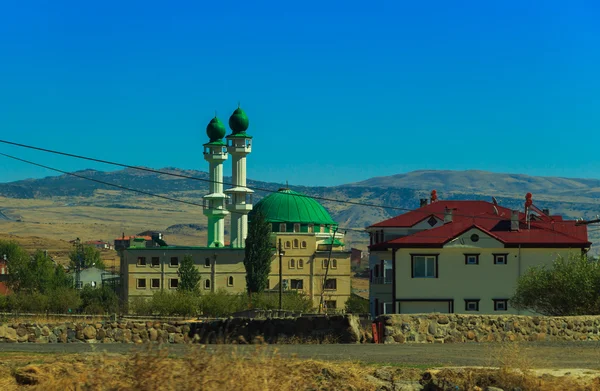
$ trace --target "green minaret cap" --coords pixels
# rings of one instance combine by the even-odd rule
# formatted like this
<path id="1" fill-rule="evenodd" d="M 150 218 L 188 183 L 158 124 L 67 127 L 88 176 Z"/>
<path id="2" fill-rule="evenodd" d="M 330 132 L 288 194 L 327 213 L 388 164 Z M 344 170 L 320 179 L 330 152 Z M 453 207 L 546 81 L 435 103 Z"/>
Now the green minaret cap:
<path id="1" fill-rule="evenodd" d="M 226 129 L 223 123 L 215 116 L 209 123 L 206 128 L 206 132 L 211 142 L 220 140 L 224 137 L 226 133 Z"/>
<path id="2" fill-rule="evenodd" d="M 243 110 L 239 106 L 233 113 L 229 119 L 229 126 L 234 134 L 241 133 L 245 132 L 249 126 L 249 122 L 248 118 Z"/>

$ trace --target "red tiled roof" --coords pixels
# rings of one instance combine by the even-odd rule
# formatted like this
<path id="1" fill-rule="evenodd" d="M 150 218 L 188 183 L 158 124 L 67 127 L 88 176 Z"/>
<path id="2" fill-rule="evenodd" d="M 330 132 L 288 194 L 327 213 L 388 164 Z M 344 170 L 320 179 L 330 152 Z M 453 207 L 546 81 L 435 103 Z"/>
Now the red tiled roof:
<path id="1" fill-rule="evenodd" d="M 586 225 L 575 225 L 575 221 L 565 221 L 559 216 L 544 216 L 530 222 L 529 229 L 524 221 L 526 217 L 524 213 L 519 212 L 520 227 L 519 231 L 510 231 L 512 210 L 496 205 L 497 215 L 494 209 L 494 204 L 483 201 L 439 201 L 373 225 L 369 228 L 400 227 L 411 227 L 433 215 L 443 220 L 446 207 L 453 210 L 452 222 L 383 243 L 372 245 L 371 249 L 394 247 L 440 247 L 470 229 L 475 228 L 496 239 L 508 247 L 520 245 L 530 247 L 588 247 L 592 244 L 588 240 Z"/>
<path id="2" fill-rule="evenodd" d="M 142 238 L 148 241 L 152 240 L 151 236 L 140 236 L 132 235 L 130 236 L 118 237 L 113 240 L 132 240 L 138 238 Z"/>

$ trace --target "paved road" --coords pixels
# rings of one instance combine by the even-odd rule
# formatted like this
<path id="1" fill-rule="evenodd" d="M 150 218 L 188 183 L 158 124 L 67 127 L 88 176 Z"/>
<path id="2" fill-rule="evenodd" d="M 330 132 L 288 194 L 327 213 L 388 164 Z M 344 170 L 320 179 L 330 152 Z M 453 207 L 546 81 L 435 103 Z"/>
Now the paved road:
<path id="1" fill-rule="evenodd" d="M 375 363 L 424 367 L 429 366 L 498 366 L 497 358 L 501 356 L 505 359 L 517 351 L 503 352 L 500 344 L 444 344 L 362 345 L 339 345 L 267 345 L 266 348 L 270 353 L 275 351 L 284 356 L 294 355 L 300 358 L 328 360 L 359 361 L 365 363 Z M 600 343 L 590 342 L 574 342 L 564 343 L 554 342 L 552 343 L 529 343 L 520 347 L 518 353 L 530 358 L 535 368 L 579 368 L 600 369 Z M 87 344 L 83 343 L 61 344 L 25 344 L 5 343 L 0 345 L 0 359 L 4 352 L 15 352 L 53 354 L 103 352 L 119 354 L 125 354 L 145 349 L 145 345 L 115 344 Z M 256 346 L 249 345 L 206 345 L 208 350 L 221 353 L 234 352 L 244 354 L 255 352 Z M 166 345 L 171 355 L 182 356 L 199 345 Z"/>

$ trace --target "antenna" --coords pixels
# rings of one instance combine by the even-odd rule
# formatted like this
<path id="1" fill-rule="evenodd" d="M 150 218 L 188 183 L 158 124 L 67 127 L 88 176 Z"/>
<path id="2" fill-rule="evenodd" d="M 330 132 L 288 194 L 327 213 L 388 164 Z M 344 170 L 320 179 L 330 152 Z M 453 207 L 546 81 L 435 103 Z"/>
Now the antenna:
<path id="1" fill-rule="evenodd" d="M 238 101 L 238 108 L 240 108 L 240 101 Z"/>

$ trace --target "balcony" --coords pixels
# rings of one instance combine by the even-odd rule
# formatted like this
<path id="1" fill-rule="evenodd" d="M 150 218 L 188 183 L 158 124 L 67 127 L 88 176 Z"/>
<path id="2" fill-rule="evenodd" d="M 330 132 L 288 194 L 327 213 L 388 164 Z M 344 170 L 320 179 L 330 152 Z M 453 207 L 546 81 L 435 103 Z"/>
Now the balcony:
<path id="1" fill-rule="evenodd" d="M 392 284 L 393 279 L 392 275 L 387 275 L 389 276 L 381 277 L 373 277 L 372 280 L 372 284 Z"/>

